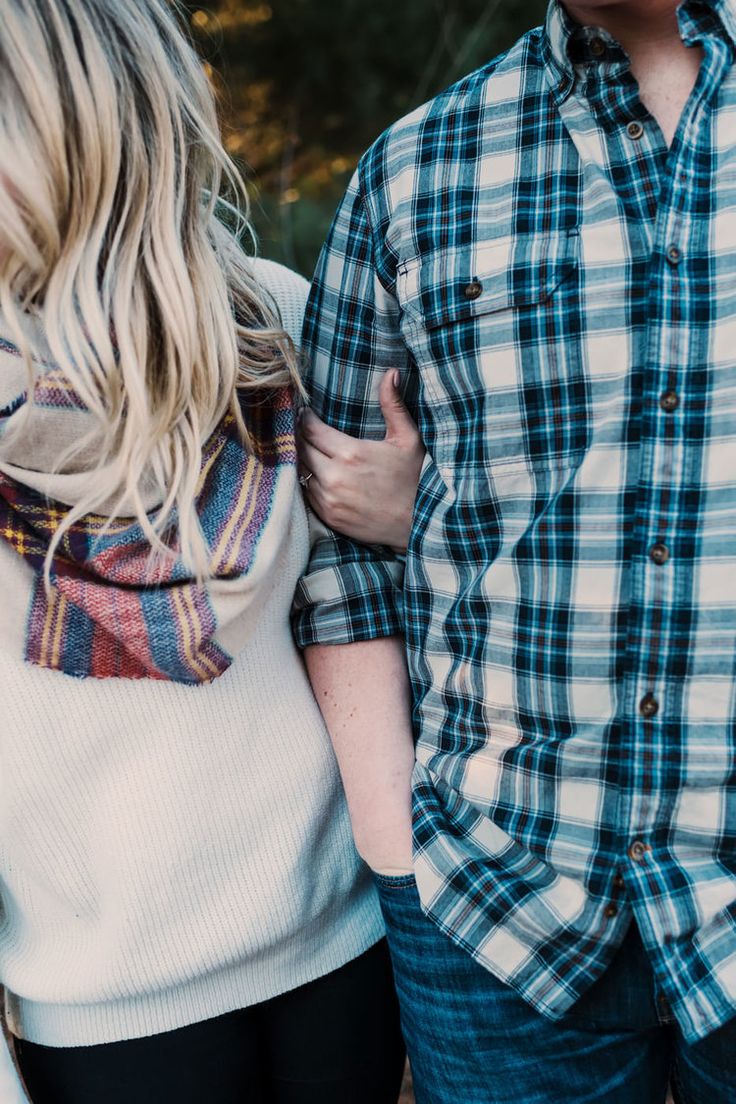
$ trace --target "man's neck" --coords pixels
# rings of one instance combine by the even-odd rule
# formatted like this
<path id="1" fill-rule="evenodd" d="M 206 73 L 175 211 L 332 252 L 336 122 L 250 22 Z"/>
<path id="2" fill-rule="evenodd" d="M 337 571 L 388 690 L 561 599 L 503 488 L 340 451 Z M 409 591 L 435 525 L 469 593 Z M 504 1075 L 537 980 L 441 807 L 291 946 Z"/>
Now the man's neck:
<path id="1" fill-rule="evenodd" d="M 603 28 L 611 34 L 626 51 L 630 59 L 632 72 L 639 84 L 642 101 L 660 125 L 669 146 L 672 140 L 685 104 L 695 84 L 702 59 L 701 48 L 687 49 L 681 40 L 677 18 L 678 0 L 637 0 L 607 3 L 594 0 L 564 0 L 567 11 L 579 23 Z"/>
<path id="2" fill-rule="evenodd" d="M 677 16 L 678 0 L 633 0 L 607 3 L 603 0 L 565 0 L 565 6 L 572 17 L 583 25 L 591 25 L 604 28 L 619 42 L 633 60 L 634 55 L 654 50 L 669 49 L 681 45 Z"/>

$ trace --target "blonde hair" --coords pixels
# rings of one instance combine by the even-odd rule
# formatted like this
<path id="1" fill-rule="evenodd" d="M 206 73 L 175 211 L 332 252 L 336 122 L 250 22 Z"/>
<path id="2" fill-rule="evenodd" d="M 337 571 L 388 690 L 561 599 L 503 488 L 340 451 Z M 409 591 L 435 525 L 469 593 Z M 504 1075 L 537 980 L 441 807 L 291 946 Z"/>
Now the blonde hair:
<path id="1" fill-rule="evenodd" d="M 22 314 L 32 308 L 41 316 L 52 358 L 94 418 L 102 446 L 95 486 L 68 512 L 52 548 L 73 522 L 107 502 L 128 503 L 155 548 L 162 549 L 175 518 L 182 556 L 201 575 L 208 572 L 208 555 L 194 507 L 204 442 L 228 411 L 234 416 L 246 443 L 251 446 L 236 390 L 266 393 L 290 384 L 299 387 L 295 351 L 265 294 L 259 289 L 240 241 L 250 231 L 244 185 L 221 143 L 213 94 L 199 60 L 166 0 L 9 0 L 0 19 L 0 309 L 33 374 L 31 351 L 24 342 Z M 144 488 L 155 487 L 161 504 L 148 518 L 144 502 Z M 220 192 L 226 183 L 233 201 L 224 204 Z"/>

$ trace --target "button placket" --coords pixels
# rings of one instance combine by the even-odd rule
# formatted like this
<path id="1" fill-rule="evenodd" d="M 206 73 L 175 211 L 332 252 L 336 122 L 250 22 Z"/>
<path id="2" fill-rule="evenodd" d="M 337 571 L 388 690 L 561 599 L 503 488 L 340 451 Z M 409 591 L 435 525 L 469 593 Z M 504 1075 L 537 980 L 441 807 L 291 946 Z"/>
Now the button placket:
<path id="1" fill-rule="evenodd" d="M 669 243 L 664 250 L 666 264 L 670 269 L 669 278 L 674 296 L 679 292 L 681 276 L 677 271 L 684 257 L 683 250 L 677 243 L 679 229 L 676 218 L 670 222 L 665 243 L 669 237 Z M 661 535 L 657 535 L 657 530 L 651 531 L 650 542 L 645 554 L 650 563 L 660 570 L 671 560 L 671 551 L 666 542 L 666 523 L 660 530 Z M 650 689 L 639 699 L 638 712 L 645 722 L 651 722 L 660 714 L 661 702 Z M 658 405 L 665 414 L 672 415 L 680 406 L 680 397 L 674 389 L 670 388 L 659 393 Z M 667 450 L 668 440 L 666 434 L 663 442 L 664 454 L 659 457 L 659 473 L 661 478 L 668 478 L 672 469 L 670 456 Z M 662 591 L 666 586 L 666 575 L 659 570 L 651 579 L 652 594 L 658 594 L 660 599 L 663 597 Z M 655 637 L 649 658 L 650 664 L 654 664 L 658 643 Z M 656 666 L 650 667 L 650 678 L 654 673 Z M 662 521 L 658 524 L 653 517 L 651 521 L 659 528 Z M 650 727 L 650 735 L 654 730 Z"/>

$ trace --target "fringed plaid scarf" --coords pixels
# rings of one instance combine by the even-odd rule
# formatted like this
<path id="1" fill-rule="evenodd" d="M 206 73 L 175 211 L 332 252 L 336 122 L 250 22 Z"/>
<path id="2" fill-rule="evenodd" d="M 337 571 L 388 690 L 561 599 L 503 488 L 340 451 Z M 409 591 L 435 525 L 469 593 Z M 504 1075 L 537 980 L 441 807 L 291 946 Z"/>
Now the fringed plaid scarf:
<path id="1" fill-rule="evenodd" d="M 204 588 L 196 584 L 179 560 L 173 559 L 151 579 L 150 545 L 137 523 L 90 515 L 77 522 L 64 537 L 52 561 L 50 590 L 44 585 L 43 566 L 49 544 L 73 496 L 76 474 L 53 474 L 54 457 L 90 417 L 57 368 L 49 367 L 40 377 L 22 435 L 12 432 L 25 408 L 25 369 L 14 345 L 0 341 L 0 537 L 31 567 L 29 605 L 24 653 L 29 662 L 80 677 L 152 678 L 194 684 L 208 682 L 222 674 L 253 631 L 257 610 L 268 593 L 291 522 L 296 486 L 295 416 L 291 392 L 286 389 L 250 407 L 245 416 L 255 444 L 252 454 L 244 450 L 233 415 L 227 416 L 205 446 L 196 508 L 212 554 L 213 577 Z M 23 438 L 30 442 L 23 456 Z"/>

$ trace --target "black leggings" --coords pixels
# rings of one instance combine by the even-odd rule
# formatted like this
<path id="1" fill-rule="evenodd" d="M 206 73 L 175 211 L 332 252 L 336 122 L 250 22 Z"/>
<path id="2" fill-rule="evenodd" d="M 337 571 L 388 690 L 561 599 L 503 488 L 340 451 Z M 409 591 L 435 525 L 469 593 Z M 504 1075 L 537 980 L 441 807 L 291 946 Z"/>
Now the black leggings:
<path id="1" fill-rule="evenodd" d="M 385 942 L 381 942 L 357 959 L 329 975 L 267 1002 L 173 1031 L 141 1039 L 78 1048 L 52 1048 L 17 1040 L 15 1051 L 33 1104 L 348 1104 L 396 1104 L 402 1075 L 404 1052 L 390 962 Z"/>

